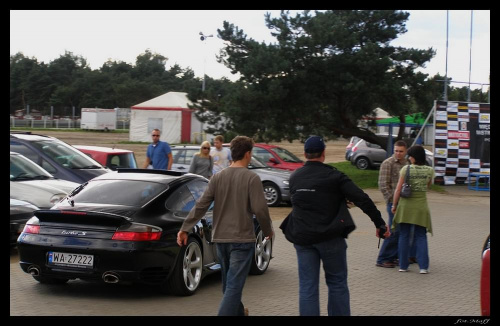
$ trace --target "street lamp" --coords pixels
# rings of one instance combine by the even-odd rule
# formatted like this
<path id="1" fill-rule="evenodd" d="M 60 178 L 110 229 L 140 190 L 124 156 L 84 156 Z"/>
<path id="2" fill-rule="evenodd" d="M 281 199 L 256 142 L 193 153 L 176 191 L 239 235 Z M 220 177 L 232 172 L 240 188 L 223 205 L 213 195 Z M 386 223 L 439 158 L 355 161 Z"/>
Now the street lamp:
<path id="1" fill-rule="evenodd" d="M 205 52 L 204 65 L 204 74 L 202 86 L 202 92 L 206 91 L 205 90 L 205 81 L 206 77 L 205 73 L 206 65 L 206 54 Z M 199 32 L 200 38 L 201 41 L 205 41 L 208 37 L 213 37 L 213 35 L 212 34 L 208 35 L 204 35 L 203 32 Z"/>

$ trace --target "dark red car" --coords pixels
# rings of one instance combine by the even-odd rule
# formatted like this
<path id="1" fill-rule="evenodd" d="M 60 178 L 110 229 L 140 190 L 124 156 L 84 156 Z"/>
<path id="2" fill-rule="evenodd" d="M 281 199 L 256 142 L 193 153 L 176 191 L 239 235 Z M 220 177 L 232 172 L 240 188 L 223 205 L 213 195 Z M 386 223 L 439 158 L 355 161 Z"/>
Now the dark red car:
<path id="1" fill-rule="evenodd" d="M 102 165 L 114 170 L 118 168 L 137 168 L 136 160 L 133 151 L 122 149 L 117 149 L 108 147 L 94 146 L 74 145 L 75 148 L 88 155 L 98 162 Z"/>
<path id="2" fill-rule="evenodd" d="M 480 283 L 480 289 L 481 311 L 481 316 L 490 316 L 490 237 L 489 235 L 483 247 L 482 256 L 481 276 Z"/>
<path id="3" fill-rule="evenodd" d="M 289 151 L 281 147 L 275 145 L 271 145 L 263 143 L 255 143 L 253 150 L 253 155 L 265 163 L 270 167 L 275 168 L 286 170 L 293 171 L 303 166 L 305 163 L 292 153 Z"/>

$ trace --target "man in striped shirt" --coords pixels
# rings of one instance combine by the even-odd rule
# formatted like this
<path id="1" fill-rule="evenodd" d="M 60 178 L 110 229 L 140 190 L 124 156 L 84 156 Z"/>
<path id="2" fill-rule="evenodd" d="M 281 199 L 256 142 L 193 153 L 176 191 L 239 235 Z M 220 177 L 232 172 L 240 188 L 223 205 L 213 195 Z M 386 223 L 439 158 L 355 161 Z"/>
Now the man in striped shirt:
<path id="1" fill-rule="evenodd" d="M 394 145 L 394 155 L 383 161 L 380 167 L 378 183 L 379 189 L 382 193 L 387 206 L 387 210 L 389 218 L 387 225 L 391 228 L 392 222 L 394 215 L 391 210 L 394 192 L 399 179 L 399 173 L 402 167 L 407 164 L 407 159 L 405 158 L 407 150 L 407 145 L 403 140 L 399 140 Z M 398 248 L 399 232 L 397 230 L 384 240 L 375 265 L 379 267 L 392 268 L 398 265 Z M 414 247 L 410 251 L 410 261 L 414 262 L 415 260 Z"/>

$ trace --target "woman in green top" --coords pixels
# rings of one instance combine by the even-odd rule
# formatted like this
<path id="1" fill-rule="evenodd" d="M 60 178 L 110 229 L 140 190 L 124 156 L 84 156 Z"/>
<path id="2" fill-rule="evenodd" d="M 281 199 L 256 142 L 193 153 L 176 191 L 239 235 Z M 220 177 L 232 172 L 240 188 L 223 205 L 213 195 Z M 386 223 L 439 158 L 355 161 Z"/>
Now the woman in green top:
<path id="1" fill-rule="evenodd" d="M 400 233 L 398 247 L 398 252 L 400 267 L 399 272 L 408 272 L 409 263 L 408 259 L 410 246 L 410 239 L 413 239 L 412 234 L 414 234 L 414 238 L 416 249 L 416 256 L 420 269 L 420 274 L 427 274 L 429 271 L 429 260 L 427 239 L 426 232 L 432 233 L 431 217 L 426 197 L 426 193 L 432 182 L 434 175 L 433 167 L 425 166 L 426 159 L 424 147 L 418 145 L 414 145 L 407 151 L 407 155 L 411 164 L 403 167 L 400 172 L 400 177 L 394 194 L 392 210 L 395 214 L 392 226 L 394 230 L 399 223 Z M 412 193 L 411 197 L 407 198 L 400 197 L 402 186 L 405 180 L 405 175 L 408 168 L 410 169 L 409 176 L 409 184 L 411 185 Z"/>

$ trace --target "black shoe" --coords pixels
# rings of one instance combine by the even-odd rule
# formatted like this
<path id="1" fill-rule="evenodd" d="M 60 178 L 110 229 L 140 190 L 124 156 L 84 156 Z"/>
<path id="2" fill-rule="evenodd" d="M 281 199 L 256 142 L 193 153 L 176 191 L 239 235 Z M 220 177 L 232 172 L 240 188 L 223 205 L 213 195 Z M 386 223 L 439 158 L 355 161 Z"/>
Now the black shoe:
<path id="1" fill-rule="evenodd" d="M 376 265 L 377 267 L 392 268 L 396 267 L 396 264 L 395 264 L 391 262 L 384 262 L 382 263 L 377 263 Z"/>
<path id="2" fill-rule="evenodd" d="M 410 256 L 409 261 L 410 264 L 417 263 L 417 261 L 415 257 L 411 257 Z"/>

